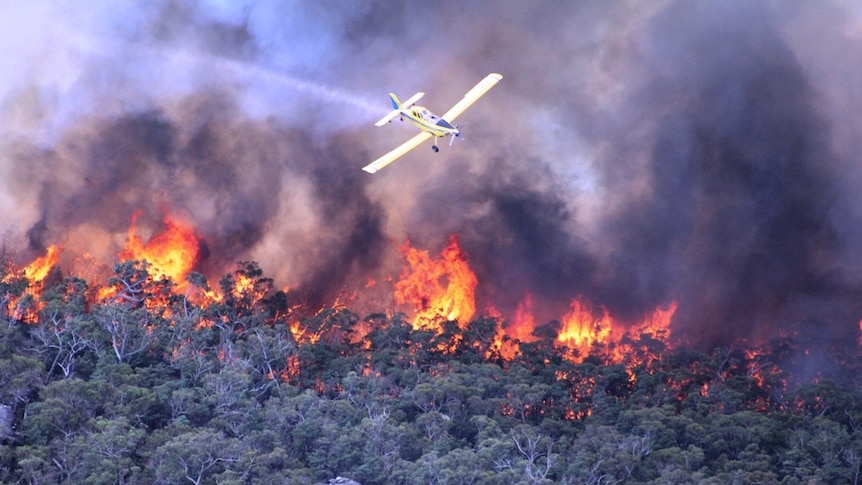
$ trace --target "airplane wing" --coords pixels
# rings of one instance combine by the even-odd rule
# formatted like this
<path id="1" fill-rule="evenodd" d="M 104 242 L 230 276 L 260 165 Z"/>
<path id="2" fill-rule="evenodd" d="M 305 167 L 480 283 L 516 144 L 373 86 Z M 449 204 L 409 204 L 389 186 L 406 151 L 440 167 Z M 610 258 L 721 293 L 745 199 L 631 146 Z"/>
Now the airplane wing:
<path id="1" fill-rule="evenodd" d="M 498 82 L 502 79 L 502 75 L 496 73 L 492 73 L 487 76 L 475 86 L 457 103 L 448 111 L 442 115 L 442 119 L 451 122 L 482 96 Z"/>
<path id="2" fill-rule="evenodd" d="M 373 174 L 393 162 L 400 157 L 404 155 L 428 139 L 433 135 L 427 132 L 421 132 L 406 142 L 361 169 L 367 172 Z"/>

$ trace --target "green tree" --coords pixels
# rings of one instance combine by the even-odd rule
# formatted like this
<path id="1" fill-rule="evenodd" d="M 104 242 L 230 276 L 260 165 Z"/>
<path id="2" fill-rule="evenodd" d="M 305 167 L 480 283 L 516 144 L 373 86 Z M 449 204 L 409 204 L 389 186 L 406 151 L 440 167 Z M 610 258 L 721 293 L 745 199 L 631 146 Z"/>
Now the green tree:
<path id="1" fill-rule="evenodd" d="M 558 458 L 553 451 L 553 444 L 552 440 L 528 426 L 521 425 L 512 430 L 511 435 L 518 453 L 514 462 L 514 470 L 524 470 L 520 483 L 535 485 L 552 483 L 549 476 Z"/>
<path id="2" fill-rule="evenodd" d="M 103 382 L 97 381 L 90 382 L 75 378 L 52 382 L 43 388 L 40 393 L 41 401 L 29 405 L 24 425 L 24 433 L 29 444 L 45 445 L 51 442 L 55 437 L 74 437 L 87 425 L 89 421 L 97 416 L 104 405 L 108 392 Z"/>
<path id="3" fill-rule="evenodd" d="M 241 343 L 240 352 L 252 374 L 252 383 L 255 394 L 260 395 L 268 391 L 270 387 L 278 387 L 290 377 L 290 363 L 292 359 L 298 358 L 298 350 L 291 333 L 287 327 L 282 325 L 263 325 L 253 329 Z"/>
<path id="4" fill-rule="evenodd" d="M 204 428 L 187 432 L 175 437 L 157 449 L 153 455 L 150 464 L 155 474 L 155 484 L 173 484 L 189 482 L 196 485 L 209 482 L 211 477 L 228 469 L 242 469 L 242 462 L 244 447 L 240 441 L 210 429 Z"/>
<path id="5" fill-rule="evenodd" d="M 45 306 L 39 313 L 38 321 L 28 328 L 32 347 L 35 352 L 43 356 L 48 378 L 60 371 L 63 378 L 72 377 L 75 370 L 75 365 L 86 352 L 96 352 L 103 337 L 87 312 L 87 283 L 78 278 L 65 278 L 60 284 L 46 291 L 41 298 Z"/>
<path id="6" fill-rule="evenodd" d="M 180 372 L 184 385 L 193 386 L 200 384 L 205 376 L 219 367 L 218 353 L 215 349 L 219 337 L 201 310 L 193 309 L 171 319 L 171 335 L 168 346 L 166 359 L 170 366 Z"/>
<path id="7" fill-rule="evenodd" d="M 261 424 L 259 404 L 252 398 L 251 377 L 240 361 L 223 367 L 218 373 L 210 374 L 204 377 L 203 394 L 204 401 L 213 411 L 213 419 L 210 423 L 211 426 L 224 430 L 228 435 L 241 438 L 258 424 Z"/>
<path id="8" fill-rule="evenodd" d="M 167 417 L 164 405 L 159 402 L 159 397 L 152 388 L 154 383 L 143 373 L 138 371 L 146 368 L 134 369 L 126 363 L 119 364 L 109 363 L 99 367 L 94 374 L 91 382 L 104 384 L 105 402 L 102 411 L 103 415 L 109 418 L 121 418 L 125 419 L 135 426 L 145 425 L 153 427 L 161 426 Z"/>
<path id="9" fill-rule="evenodd" d="M 791 431 L 789 436 L 790 448 L 785 457 L 783 465 L 791 470 L 791 474 L 804 478 L 812 475 L 825 483 L 848 483 L 853 479 L 858 480 L 858 470 L 859 462 L 848 452 L 855 449 L 852 444 L 850 435 L 840 423 L 828 419 L 821 415 L 812 419 L 804 421 L 801 426 Z"/>
<path id="10" fill-rule="evenodd" d="M 38 446 L 25 445 L 16 448 L 15 453 L 17 456 L 17 467 L 16 471 L 20 482 L 32 485 L 52 484 L 60 482 L 60 472 L 58 468 L 52 460 L 50 449 L 46 446 Z"/>
<path id="11" fill-rule="evenodd" d="M 122 363 L 126 362 L 134 364 L 134 358 L 151 348 L 154 342 L 155 329 L 162 322 L 154 322 L 152 315 L 146 307 L 135 307 L 126 302 L 113 303 L 109 302 L 97 306 L 92 312 L 92 316 L 109 337 L 109 345 L 117 362 Z"/>
<path id="12" fill-rule="evenodd" d="M 41 362 L 33 358 L 21 355 L 12 354 L 7 358 L 0 359 L 0 404 L 6 404 L 10 406 L 25 406 L 37 398 L 36 393 L 41 387 L 41 378 L 45 368 Z M 2 439 L 2 433 L 0 433 L 0 439 Z"/>
<path id="13" fill-rule="evenodd" d="M 81 468 L 77 473 L 81 483 L 104 484 L 112 483 L 119 485 L 129 483 L 137 483 L 137 474 L 140 470 L 133 460 L 133 456 L 138 446 L 144 438 L 146 430 L 134 427 L 123 417 L 115 419 L 96 418 L 93 423 L 93 431 L 77 437 L 78 445 L 83 451 Z"/>

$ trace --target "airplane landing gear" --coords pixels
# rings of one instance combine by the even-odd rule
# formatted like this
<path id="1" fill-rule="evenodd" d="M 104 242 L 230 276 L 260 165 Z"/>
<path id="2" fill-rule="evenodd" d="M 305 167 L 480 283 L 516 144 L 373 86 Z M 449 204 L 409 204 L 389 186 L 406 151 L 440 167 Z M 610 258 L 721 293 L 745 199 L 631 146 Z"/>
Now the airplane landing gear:
<path id="1" fill-rule="evenodd" d="M 434 145 L 432 147 L 432 151 L 436 153 L 440 150 L 439 149 L 438 146 Z"/>

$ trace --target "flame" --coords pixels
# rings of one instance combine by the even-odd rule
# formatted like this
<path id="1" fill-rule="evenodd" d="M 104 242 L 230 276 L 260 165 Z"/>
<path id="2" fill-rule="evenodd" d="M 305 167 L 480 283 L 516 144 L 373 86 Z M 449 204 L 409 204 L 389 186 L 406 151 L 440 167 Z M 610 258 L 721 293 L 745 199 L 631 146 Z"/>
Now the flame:
<path id="1" fill-rule="evenodd" d="M 59 256 L 59 249 L 53 245 L 47 248 L 46 254 L 36 259 L 23 269 L 23 273 L 26 279 L 33 283 L 37 283 L 42 281 L 56 264 Z"/>
<path id="2" fill-rule="evenodd" d="M 468 264 L 466 255 L 460 247 L 457 236 L 452 234 L 448 246 L 434 259 L 427 251 L 415 248 L 407 241 L 399 248 L 406 263 L 399 281 L 395 283 L 395 302 L 401 305 L 410 305 L 415 312 L 413 328 L 437 328 L 444 321 L 458 320 L 462 329 L 475 313 L 475 290 L 479 282 Z M 645 343 L 635 350 L 633 342 L 641 342 L 641 335 L 666 343 L 670 336 L 670 323 L 678 305 L 674 301 L 666 307 L 658 307 L 638 324 L 629 326 L 612 320 L 608 310 L 602 307 L 600 312 L 594 311 L 590 302 L 579 297 L 572 300 L 569 311 L 561 317 L 561 328 L 556 342 L 572 351 L 568 357 L 574 361 L 581 361 L 599 346 L 605 350 L 605 357 L 613 361 L 633 365 L 656 359 L 649 353 L 653 350 Z M 534 341 L 533 331 L 537 326 L 533 312 L 533 296 L 528 292 L 518 304 L 513 316 L 496 335 L 493 348 L 505 359 L 510 360 L 519 352 L 519 343 Z M 491 315 L 501 317 L 491 306 Z"/>
<path id="3" fill-rule="evenodd" d="M 613 325 L 607 309 L 603 308 L 602 317 L 595 317 L 590 304 L 580 298 L 576 298 L 571 303 L 571 310 L 562 317 L 561 329 L 558 335 L 558 341 L 571 349 L 577 351 L 578 356 L 585 357 L 589 352 L 591 347 L 595 344 L 607 344 L 611 335 Z"/>
<path id="4" fill-rule="evenodd" d="M 321 339 L 322 333 L 320 329 L 316 331 L 302 325 L 300 321 L 296 320 L 291 322 L 289 325 L 290 332 L 296 341 L 305 343 L 316 344 Z"/>
<path id="5" fill-rule="evenodd" d="M 37 258 L 19 272 L 11 271 L 3 278 L 3 282 L 11 282 L 18 275 L 23 276 L 27 283 L 27 287 L 19 298 L 10 298 L 6 302 L 6 306 L 13 318 L 27 322 L 36 322 L 38 311 L 43 307 L 43 303 L 39 301 L 43 288 L 43 282 L 57 262 L 61 251 L 54 245 L 47 247 L 46 254 Z M 18 305 L 26 294 L 32 297 L 36 302 L 35 306 L 27 308 Z"/>
<path id="6" fill-rule="evenodd" d="M 669 304 L 667 308 L 656 308 L 653 313 L 646 318 L 643 323 L 636 328 L 639 334 L 647 334 L 655 338 L 666 340 L 670 337 L 670 324 L 678 306 L 678 302 L 674 301 Z"/>
<path id="7" fill-rule="evenodd" d="M 479 284 L 456 235 L 452 233 L 446 246 L 434 258 L 425 250 L 412 247 L 408 239 L 399 249 L 404 261 L 401 277 L 394 284 L 394 301 L 414 311 L 413 328 L 442 331 L 442 322 L 456 320 L 463 329 L 476 314 L 475 290 Z M 638 324 L 630 325 L 614 321 L 606 307 L 595 308 L 586 298 L 578 297 L 571 301 L 569 311 L 562 316 L 556 344 L 570 349 L 568 357 L 574 361 L 581 361 L 592 353 L 613 362 L 625 363 L 627 367 L 655 360 L 653 354 L 670 338 L 670 323 L 677 307 L 676 301 L 665 307 L 658 307 Z M 175 292 L 187 287 L 185 280 L 197 261 L 199 250 L 199 240 L 192 226 L 172 216 L 165 216 L 163 229 L 144 242 L 136 226 L 138 214 L 133 214 L 125 247 L 118 255 L 121 259 L 147 261 L 150 276 L 171 278 L 176 285 Z M 533 306 L 533 294 L 526 293 L 516 307 L 511 319 L 506 319 L 490 305 L 488 312 L 495 318 L 506 321 L 498 330 L 491 353 L 510 361 L 520 352 L 519 344 L 537 340 L 533 333 L 537 326 Z M 241 272 L 232 275 L 231 293 L 253 305 L 266 298 L 269 287 L 257 285 L 255 279 Z M 58 259 L 59 249 L 52 245 L 45 255 L 35 260 L 22 271 L 29 281 L 38 282 L 45 278 Z M 320 329 L 308 329 L 297 319 L 288 325 L 296 341 L 314 343 L 325 337 Z M 210 288 L 186 288 L 187 295 L 196 305 L 224 301 L 225 296 Z M 462 336 L 455 336 L 439 345 L 440 349 L 456 348 Z M 360 341 L 371 328 L 364 324 L 351 339 Z M 109 287 L 100 289 L 99 298 L 111 297 L 115 290 Z M 336 309 L 347 304 L 336 300 L 327 306 Z M 376 280 L 369 278 L 366 287 L 376 286 Z"/>
<path id="8" fill-rule="evenodd" d="M 404 268 L 400 280 L 395 283 L 395 301 L 399 304 L 411 305 L 415 311 L 414 328 L 419 328 L 438 325 L 444 321 L 458 321 L 463 327 L 475 314 L 475 291 L 478 281 L 468 264 L 466 255 L 460 247 L 457 236 L 452 234 L 447 247 L 443 249 L 437 259 L 432 259 L 427 251 L 413 248 L 407 240 L 399 250 L 407 264 Z"/>
<path id="9" fill-rule="evenodd" d="M 482 350 L 486 359 L 513 361 L 524 355 L 530 364 L 551 342 L 563 351 L 561 356 L 576 364 L 588 357 L 610 364 L 620 364 L 628 375 L 615 380 L 613 392 L 631 394 L 638 388 L 644 390 L 644 399 L 658 404 L 663 399 L 708 401 L 723 389 L 723 381 L 741 373 L 762 394 L 748 405 L 755 411 L 785 405 L 770 396 L 788 387 L 779 367 L 769 360 L 768 347 L 735 350 L 728 364 L 706 374 L 695 367 L 673 379 L 665 378 L 639 382 L 663 367 L 662 354 L 672 348 L 671 323 L 679 305 L 675 301 L 654 309 L 637 322 L 616 320 L 609 309 L 579 296 L 570 301 L 568 310 L 561 317 L 556 340 L 546 332 L 534 332 L 546 322 L 537 322 L 534 295 L 526 292 L 510 315 L 503 315 L 487 302 L 482 314 L 504 324 L 496 326 L 496 335 L 470 331 L 458 332 L 458 325 L 443 323 L 456 320 L 464 330 L 476 313 L 476 290 L 479 283 L 456 236 L 452 234 L 446 247 L 435 256 L 406 242 L 399 248 L 404 262 L 400 278 L 394 285 L 393 301 L 414 311 L 413 328 L 438 332 L 424 348 L 421 343 L 414 348 L 451 355 L 466 344 Z M 263 277 L 256 266 L 243 266 L 220 281 L 220 290 L 213 290 L 204 282 L 184 283 L 198 256 L 199 240 L 190 226 L 166 216 L 163 230 L 145 242 L 136 229 L 136 215 L 131 222 L 128 239 L 120 257 L 148 261 L 148 283 L 162 284 L 152 276 L 164 276 L 181 282 L 172 289 L 177 294 L 183 283 L 188 301 L 203 307 L 213 303 L 236 303 L 236 308 L 260 310 L 260 317 L 288 325 L 289 337 L 298 346 L 349 342 L 366 350 L 374 349 L 368 334 L 387 320 L 373 318 L 343 326 L 339 318 L 327 319 L 349 305 L 357 294 L 344 295 L 327 303 L 313 319 L 303 318 L 306 310 L 301 302 L 281 307 L 271 315 L 267 305 L 273 281 Z M 23 323 L 40 322 L 41 294 L 62 251 L 54 246 L 23 269 L 6 272 L 4 281 L 15 283 L 14 293 L 9 292 L 2 301 L 8 315 Z M 554 370 L 555 377 L 566 384 L 570 399 L 562 411 L 563 420 L 578 420 L 590 416 L 595 403 L 598 376 L 585 373 L 576 365 Z M 502 414 L 528 416 L 559 405 L 552 399 L 529 405 L 510 396 L 499 405 Z M 296 352 L 268 372 L 267 379 L 294 382 L 300 379 L 303 358 Z M 225 326 L 228 317 L 215 312 L 194 321 L 194 330 Z M 143 303 L 164 313 L 178 307 L 167 304 L 176 300 L 160 291 Z M 371 376 L 376 370 L 367 362 L 356 371 Z M 796 402 L 797 406 L 823 406 L 816 400 Z M 313 386 L 321 392 L 328 391 L 324 380 L 318 380 Z M 221 350 L 220 359 L 227 362 L 236 357 Z M 171 350 L 172 355 L 196 350 L 183 347 Z M 365 287 L 385 286 L 369 278 Z M 117 294 L 116 286 L 101 289 Z M 862 338 L 862 321 L 859 321 L 860 342 Z M 380 281 L 391 282 L 382 275 Z M 475 329 L 490 328 L 477 325 Z M 403 343 L 412 345 L 408 338 Z"/>
<path id="10" fill-rule="evenodd" d="M 484 331 L 486 320 L 466 329 L 476 312 L 475 294 L 479 283 L 456 236 L 451 235 L 447 246 L 435 256 L 406 242 L 399 248 L 404 262 L 400 278 L 394 285 L 393 300 L 414 312 L 413 328 L 439 332 L 428 340 L 411 342 L 409 335 L 399 343 L 424 351 L 450 354 L 469 345 L 482 350 L 489 361 L 517 361 L 538 366 L 551 362 L 546 345 L 552 343 L 562 350 L 561 356 L 576 364 L 588 357 L 625 368 L 626 376 L 614 377 L 613 388 L 605 391 L 634 398 L 636 389 L 650 405 L 693 399 L 721 409 L 720 399 L 712 399 L 723 392 L 730 378 L 746 377 L 750 387 L 761 390 L 746 406 L 757 412 L 794 405 L 820 411 L 826 405 L 819 396 L 787 402 L 780 396 L 789 386 L 779 366 L 770 361 L 770 347 L 729 349 L 723 364 L 715 369 L 704 368 L 700 360 L 689 364 L 688 372 L 659 374 L 667 363 L 661 355 L 680 341 L 671 341 L 671 323 L 678 307 L 676 300 L 646 313 L 638 322 L 616 320 L 609 309 L 579 296 L 570 301 L 568 310 L 561 317 L 556 339 L 547 332 L 533 332 L 557 327 L 537 321 L 534 294 L 525 293 L 510 316 L 497 311 L 492 302 L 483 302 L 483 315 L 504 323 L 496 327 L 496 336 Z M 310 320 L 303 303 L 285 298 L 281 306 L 268 306 L 274 283 L 250 264 L 223 278 L 217 291 L 193 277 L 194 284 L 184 284 L 198 257 L 200 243 L 192 227 L 172 217 L 165 217 L 163 230 L 144 241 L 137 231 L 135 214 L 132 219 L 121 258 L 148 261 L 146 281 L 161 289 L 171 288 L 152 277 L 164 276 L 175 280 L 174 294 L 185 288 L 186 300 L 203 308 L 212 303 L 228 303 L 243 311 L 250 309 L 270 323 L 286 324 L 291 335 L 284 335 L 298 347 L 317 344 L 340 345 L 347 342 L 372 352 L 374 339 L 367 336 L 377 327 L 387 325 L 385 316 L 353 322 L 352 312 L 337 313 L 352 303 L 359 293 L 344 294 L 329 302 Z M 62 250 L 52 245 L 47 252 L 22 269 L 9 267 L 2 280 L 13 284 L 5 295 L 0 295 L 0 311 L 21 323 L 40 323 L 43 289 L 56 278 L 50 276 Z M 590 366 L 569 366 L 554 369 L 554 376 L 566 386 L 569 399 L 562 411 L 563 420 L 581 420 L 591 415 L 603 386 Z M 503 415 L 534 416 L 561 405 L 552 397 L 530 405 L 509 394 L 499 405 Z M 294 352 L 266 373 L 267 379 L 299 383 L 304 360 L 301 352 Z M 193 321 L 194 330 L 231 328 L 229 318 L 218 308 L 210 308 Z M 144 303 L 148 309 L 157 309 L 165 316 L 178 307 L 169 291 L 158 291 Z M 338 392 L 312 373 L 301 385 L 313 385 L 318 392 Z M 394 280 L 382 274 L 379 280 L 368 278 L 364 287 L 382 291 Z M 199 352 L 189 343 L 170 350 L 174 359 L 185 353 Z M 354 368 L 363 375 L 376 375 L 372 360 Z M 116 285 L 100 289 L 99 297 L 117 295 Z M 226 363 L 237 357 L 224 347 L 218 357 Z M 858 321 L 860 345 L 862 345 L 862 320 Z M 463 332 L 453 322 L 443 326 L 446 321 L 458 321 Z M 807 354 L 807 348 L 793 350 Z M 136 266 L 135 278 L 142 277 Z M 292 288 L 281 287 L 286 295 Z"/>
<path id="11" fill-rule="evenodd" d="M 533 304 L 532 295 L 528 292 L 517 306 L 513 318 L 504 323 L 495 337 L 493 346 L 505 360 L 512 360 L 518 353 L 520 343 L 534 341 L 535 338 L 532 333 L 536 326 L 532 308 Z M 503 319 L 503 317 L 496 309 L 490 308 L 487 313 L 497 319 Z"/>
<path id="12" fill-rule="evenodd" d="M 746 358 L 746 373 L 747 377 L 753 380 L 758 388 L 763 388 L 766 381 L 765 367 L 764 362 L 765 358 L 763 349 L 759 348 L 748 348 L 743 351 Z"/>
<path id="13" fill-rule="evenodd" d="M 573 351 L 572 360 L 581 361 L 597 346 L 602 346 L 611 362 L 626 363 L 632 366 L 657 358 L 649 348 L 634 348 L 634 342 L 642 342 L 644 336 L 667 344 L 670 339 L 670 324 L 678 306 L 676 301 L 671 302 L 666 308 L 658 307 L 641 322 L 629 327 L 613 319 L 606 308 L 602 307 L 601 316 L 597 316 L 590 303 L 579 297 L 571 301 L 571 310 L 563 316 L 561 328 L 557 340 L 559 344 L 567 347 Z"/>
<path id="14" fill-rule="evenodd" d="M 513 319 L 505 331 L 508 336 L 521 342 L 529 342 L 535 339 L 531 334 L 536 327 L 535 318 L 533 314 L 533 301 L 532 294 L 527 293 L 521 301 L 517 305 Z"/>
<path id="15" fill-rule="evenodd" d="M 234 283 L 234 291 L 240 295 L 250 295 L 256 302 L 265 296 L 260 293 L 259 289 L 255 287 L 255 281 L 251 278 L 243 274 L 237 274 Z"/>
<path id="16" fill-rule="evenodd" d="M 165 216 L 163 222 L 165 229 L 160 233 L 153 235 L 145 244 L 137 232 L 136 221 L 139 214 L 135 213 L 132 218 L 125 247 L 119 254 L 120 258 L 126 260 L 146 260 L 150 265 L 150 274 L 155 277 L 168 277 L 179 285 L 183 285 L 185 278 L 193 268 L 198 258 L 199 246 L 199 241 L 192 226 L 170 216 Z"/>

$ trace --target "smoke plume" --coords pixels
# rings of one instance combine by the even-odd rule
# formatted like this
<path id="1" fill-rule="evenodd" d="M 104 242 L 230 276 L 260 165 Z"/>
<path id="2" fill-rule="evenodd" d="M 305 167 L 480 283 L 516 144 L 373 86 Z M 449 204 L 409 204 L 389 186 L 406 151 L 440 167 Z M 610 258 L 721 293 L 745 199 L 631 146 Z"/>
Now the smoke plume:
<path id="1" fill-rule="evenodd" d="M 0 198 L 5 241 L 25 260 L 58 243 L 70 254 L 89 254 L 108 265 L 121 248 L 133 213 L 144 233 L 158 231 L 164 214 L 180 216 L 194 226 L 206 248 L 196 268 L 215 279 L 239 260 L 255 260 L 280 286 L 291 286 L 316 306 L 398 271 L 397 247 L 404 239 L 435 252 L 456 232 L 479 279 L 478 306 L 510 314 L 525 295 L 532 295 L 538 322 L 558 318 L 573 298 L 584 297 L 624 321 L 636 321 L 657 307 L 679 301 L 673 331 L 693 341 L 713 346 L 740 337 L 760 338 L 780 328 L 803 324 L 828 341 L 856 334 L 862 313 L 862 221 L 858 81 L 862 64 L 854 55 L 862 42 L 862 12 L 851 2 L 805 4 L 704 0 L 639 4 L 590 1 L 559 3 L 439 2 L 435 5 L 325 2 L 93 2 L 84 7 L 49 1 L 0 6 L 0 42 L 6 59 L 0 69 Z M 371 123 L 388 110 L 387 91 L 406 96 L 425 90 L 424 105 L 441 114 L 488 72 L 501 72 L 505 79 L 460 118 L 466 140 L 435 155 L 425 146 L 372 177 L 359 168 L 414 134 L 397 122 L 378 130 Z"/>

